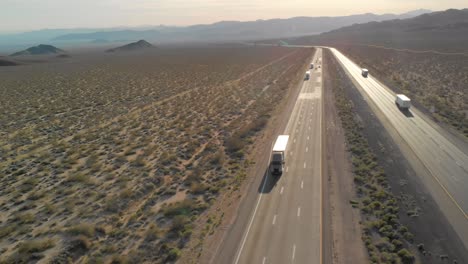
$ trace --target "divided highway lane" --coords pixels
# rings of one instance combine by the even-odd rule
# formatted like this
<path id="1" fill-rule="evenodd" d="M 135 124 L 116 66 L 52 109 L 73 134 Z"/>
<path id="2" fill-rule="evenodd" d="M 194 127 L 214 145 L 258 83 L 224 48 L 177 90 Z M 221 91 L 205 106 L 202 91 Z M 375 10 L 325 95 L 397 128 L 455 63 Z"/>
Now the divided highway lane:
<path id="1" fill-rule="evenodd" d="M 310 80 L 304 81 L 299 96 L 284 133 L 290 135 L 287 151 L 285 171 L 280 178 L 269 175 L 262 183 L 261 189 L 248 225 L 239 244 L 233 263 L 321 263 L 321 127 L 322 105 L 322 75 L 321 70 L 322 50 L 318 48 L 313 60 L 316 67 L 312 71 Z"/>
<path id="2" fill-rule="evenodd" d="M 447 213 L 447 208 L 441 205 L 441 208 L 447 215 L 452 216 L 449 220 L 452 224 L 467 248 L 468 246 L 468 194 L 466 193 L 468 189 L 468 155 L 463 150 L 464 148 L 459 148 L 438 131 L 434 128 L 435 124 L 414 108 L 410 108 L 410 114 L 405 114 L 398 109 L 395 104 L 395 94 L 371 76 L 365 78 L 361 76 L 361 70 L 358 66 L 336 49 L 330 48 L 331 51 L 352 78 L 372 101 L 383 114 L 431 174 L 436 183 L 443 191 L 438 194 L 433 195 L 439 205 L 446 204 L 441 199 L 449 200 L 452 206 L 458 213 Z"/>

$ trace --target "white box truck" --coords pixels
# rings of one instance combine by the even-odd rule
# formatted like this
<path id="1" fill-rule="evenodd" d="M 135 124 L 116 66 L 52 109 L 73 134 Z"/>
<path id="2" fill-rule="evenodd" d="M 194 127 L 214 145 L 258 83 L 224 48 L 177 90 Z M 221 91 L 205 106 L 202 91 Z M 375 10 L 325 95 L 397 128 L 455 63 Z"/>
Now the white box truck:
<path id="1" fill-rule="evenodd" d="M 286 151 L 287 144 L 289 139 L 289 135 L 279 135 L 274 145 L 271 156 L 270 171 L 272 175 L 280 175 L 283 173 L 285 161 Z"/>
<path id="2" fill-rule="evenodd" d="M 363 77 L 367 77 L 368 75 L 368 69 L 363 68 L 362 71 L 362 75 Z"/>
<path id="3" fill-rule="evenodd" d="M 310 73 L 310 71 L 306 71 L 305 76 L 305 80 L 309 80 L 310 78 L 311 71 Z"/>
<path id="4" fill-rule="evenodd" d="M 410 98 L 409 98 L 403 94 L 398 94 L 397 93 L 395 102 L 400 109 L 409 109 L 411 106 L 411 102 Z"/>

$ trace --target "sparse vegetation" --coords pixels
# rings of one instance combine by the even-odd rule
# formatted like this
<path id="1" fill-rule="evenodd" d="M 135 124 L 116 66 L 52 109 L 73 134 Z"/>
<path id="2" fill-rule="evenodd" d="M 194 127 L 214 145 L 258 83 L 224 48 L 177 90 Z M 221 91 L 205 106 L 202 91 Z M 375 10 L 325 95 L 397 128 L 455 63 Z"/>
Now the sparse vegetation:
<path id="1" fill-rule="evenodd" d="M 232 47 L 187 48 L 163 50 L 123 57 L 107 55 L 106 59 L 83 58 L 79 63 L 74 63 L 75 55 L 64 63 L 34 65 L 19 72 L 0 73 L 0 123 L 7 124 L 0 127 L 0 197 L 5 221 L 0 224 L 0 238 L 11 237 L 0 241 L 0 247 L 6 249 L 0 258 L 0 262 L 10 258 L 19 244 L 28 240 L 29 235 L 39 233 L 38 239 L 54 239 L 53 250 L 40 253 L 52 259 L 52 263 L 62 263 L 67 261 L 124 263 L 138 259 L 142 262 L 161 263 L 178 259 L 187 242 L 195 236 L 200 236 L 196 221 L 227 187 L 238 188 L 245 177 L 246 156 L 254 139 L 267 123 L 270 113 L 281 99 L 310 53 L 308 49 Z M 238 140 L 231 148 L 231 139 Z M 210 233 L 216 225 L 210 223 Z"/>

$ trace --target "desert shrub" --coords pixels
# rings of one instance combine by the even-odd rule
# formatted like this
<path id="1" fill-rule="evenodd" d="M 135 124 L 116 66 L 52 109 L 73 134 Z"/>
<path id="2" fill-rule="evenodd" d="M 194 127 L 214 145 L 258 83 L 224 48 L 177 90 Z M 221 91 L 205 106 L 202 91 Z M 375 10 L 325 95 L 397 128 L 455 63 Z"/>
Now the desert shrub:
<path id="1" fill-rule="evenodd" d="M 224 163 L 225 158 L 224 155 L 223 151 L 219 150 L 221 151 L 217 151 L 212 157 L 210 161 L 211 164 L 219 166 L 222 166 Z"/>
<path id="2" fill-rule="evenodd" d="M 142 167 L 146 166 L 146 162 L 142 156 L 138 156 L 132 163 L 133 166 L 138 167 Z"/>
<path id="3" fill-rule="evenodd" d="M 160 230 L 153 222 L 149 227 L 147 231 L 146 230 L 145 239 L 147 241 L 151 241 L 156 240 L 159 236 L 161 231 Z"/>
<path id="4" fill-rule="evenodd" d="M 67 229 L 67 232 L 71 234 L 76 236 L 81 235 L 88 237 L 93 237 L 95 234 L 95 227 L 93 224 L 87 223 L 82 223 L 71 227 Z"/>
<path id="5" fill-rule="evenodd" d="M 56 206 L 52 204 L 48 203 L 47 202 L 44 206 L 44 213 L 48 214 L 52 214 L 56 212 L 57 210 Z"/>
<path id="6" fill-rule="evenodd" d="M 129 188 L 128 188 L 124 189 L 124 190 L 120 192 L 119 197 L 123 199 L 127 199 L 131 197 L 133 193 L 133 191 Z"/>
<path id="7" fill-rule="evenodd" d="M 186 200 L 169 205 L 165 208 L 163 210 L 164 215 L 168 217 L 172 217 L 178 215 L 183 215 L 187 216 L 191 214 L 192 210 L 196 208 L 194 201 L 189 199 L 184 199 Z"/>
<path id="8" fill-rule="evenodd" d="M 10 225 L 0 227 L 0 238 L 2 238 L 8 236 L 14 231 L 16 226 L 13 224 L 8 224 Z"/>
<path id="9" fill-rule="evenodd" d="M 33 192 L 29 195 L 27 199 L 30 200 L 36 201 L 37 200 L 43 198 L 46 194 L 46 192 L 44 191 L 35 191 Z"/>
<path id="10" fill-rule="evenodd" d="M 26 253 L 33 253 L 42 252 L 46 250 L 55 246 L 55 244 L 53 240 L 49 239 L 44 239 L 40 240 L 36 240 L 21 242 L 18 248 L 18 252 L 21 254 Z"/>
<path id="11" fill-rule="evenodd" d="M 128 257 L 129 256 L 121 255 L 116 255 L 112 256 L 110 263 L 113 264 L 125 264 L 130 263 L 130 261 Z"/>
<path id="12" fill-rule="evenodd" d="M 167 260 L 169 261 L 173 261 L 177 260 L 180 256 L 181 255 L 181 251 L 177 248 L 171 248 L 168 253 Z"/>
<path id="13" fill-rule="evenodd" d="M 230 153 L 234 153 L 241 150 L 244 146 L 245 144 L 242 140 L 241 138 L 236 135 L 234 135 L 232 136 L 226 140 L 225 144 L 226 146 L 226 150 Z"/>
<path id="14" fill-rule="evenodd" d="M 120 207 L 119 206 L 117 199 L 115 197 L 111 197 L 106 199 L 104 207 L 106 211 L 114 213 L 118 212 Z"/>
<path id="15" fill-rule="evenodd" d="M 186 228 L 185 227 L 190 221 L 190 220 L 187 216 L 183 215 L 177 215 L 172 219 L 171 228 L 170 226 L 171 231 L 176 232 L 181 231 Z"/>
<path id="16" fill-rule="evenodd" d="M 203 194 L 207 189 L 209 187 L 205 185 L 207 184 L 201 183 L 192 183 L 190 189 L 191 193 L 196 194 Z"/>
<path id="17" fill-rule="evenodd" d="M 35 216 L 31 213 L 18 213 L 13 216 L 13 220 L 14 222 L 18 222 L 21 224 L 26 224 L 33 223 L 35 220 Z"/>
<path id="18" fill-rule="evenodd" d="M 90 176 L 86 174 L 82 173 L 75 173 L 67 177 L 66 182 L 71 183 L 84 183 L 86 184 L 91 182 Z"/>
<path id="19" fill-rule="evenodd" d="M 397 252 L 397 253 L 400 258 L 401 258 L 402 262 L 406 264 L 410 264 L 414 263 L 415 259 L 415 257 L 406 249 L 402 249 Z"/>
<path id="20" fill-rule="evenodd" d="M 79 235 L 71 240 L 70 242 L 71 248 L 72 246 L 75 251 L 81 250 L 82 251 L 86 251 L 90 249 L 91 247 L 91 243 L 88 237 L 87 237 L 83 235 Z"/>

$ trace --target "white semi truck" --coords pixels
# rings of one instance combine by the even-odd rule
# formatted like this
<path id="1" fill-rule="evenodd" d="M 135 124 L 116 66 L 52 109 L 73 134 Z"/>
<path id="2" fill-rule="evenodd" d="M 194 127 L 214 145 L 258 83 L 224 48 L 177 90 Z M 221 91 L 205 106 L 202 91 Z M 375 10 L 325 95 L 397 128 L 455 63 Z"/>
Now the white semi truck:
<path id="1" fill-rule="evenodd" d="M 395 102 L 400 109 L 406 109 L 406 110 L 410 108 L 411 106 L 411 102 L 410 98 L 409 98 L 403 94 L 397 94 L 396 97 Z"/>
<path id="2" fill-rule="evenodd" d="M 271 156 L 270 171 L 272 175 L 280 175 L 283 173 L 285 161 L 286 151 L 287 144 L 289 139 L 289 135 L 279 135 L 274 145 Z"/>
<path id="3" fill-rule="evenodd" d="M 368 69 L 363 68 L 362 71 L 362 73 L 361 73 L 363 77 L 367 77 L 368 75 L 368 71 L 369 73 Z"/>
<path id="4" fill-rule="evenodd" d="M 310 78 L 311 71 L 310 73 L 310 71 L 306 71 L 305 76 L 305 80 L 309 80 Z"/>

